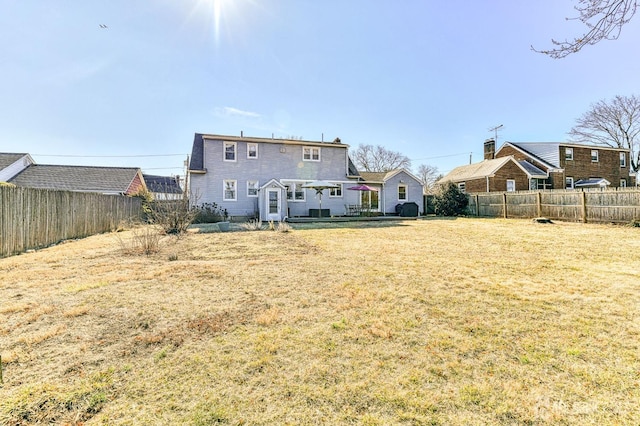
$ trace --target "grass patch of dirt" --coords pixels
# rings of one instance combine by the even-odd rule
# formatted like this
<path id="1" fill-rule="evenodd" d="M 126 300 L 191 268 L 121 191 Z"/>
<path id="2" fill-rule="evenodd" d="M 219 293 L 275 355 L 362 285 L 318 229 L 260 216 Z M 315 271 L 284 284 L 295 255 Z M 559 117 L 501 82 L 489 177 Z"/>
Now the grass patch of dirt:
<path id="1" fill-rule="evenodd" d="M 4 383 L 0 385 L 0 424 L 193 424 L 312 424 L 419 425 L 515 424 L 638 425 L 640 417 L 640 233 L 627 227 L 557 223 L 552 226 L 527 221 L 456 219 L 294 226 L 291 232 L 191 233 L 183 238 L 162 238 L 155 252 L 133 255 L 127 242 L 139 235 L 129 231 L 100 235 L 0 260 L 0 347 Z"/>

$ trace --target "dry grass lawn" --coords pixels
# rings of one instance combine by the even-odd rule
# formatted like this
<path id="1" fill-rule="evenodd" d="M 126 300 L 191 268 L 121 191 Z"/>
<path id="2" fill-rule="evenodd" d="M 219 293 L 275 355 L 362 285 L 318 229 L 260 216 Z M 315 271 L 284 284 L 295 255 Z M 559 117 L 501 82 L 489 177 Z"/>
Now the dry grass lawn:
<path id="1" fill-rule="evenodd" d="M 126 254 L 122 242 L 133 238 L 133 231 L 100 235 L 0 260 L 0 348 L 4 382 L 0 387 L 0 424 L 137 425 L 155 424 L 308 425 L 489 425 L 640 425 L 640 232 L 637 228 L 559 223 L 547 225 L 515 220 L 433 219 L 418 221 L 300 226 L 287 233 L 269 231 L 192 234 L 182 239 L 163 238 L 160 252 L 149 256 Z"/>

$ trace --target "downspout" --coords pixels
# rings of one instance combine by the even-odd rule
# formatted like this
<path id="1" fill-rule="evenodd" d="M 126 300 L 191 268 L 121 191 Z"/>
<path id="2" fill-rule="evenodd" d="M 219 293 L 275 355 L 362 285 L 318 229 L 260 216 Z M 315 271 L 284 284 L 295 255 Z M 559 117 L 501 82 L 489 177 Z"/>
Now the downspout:
<path id="1" fill-rule="evenodd" d="M 381 190 L 383 196 L 382 203 L 382 214 L 385 215 L 386 215 L 386 195 L 385 186 L 385 182 L 383 182 L 382 185 L 382 192 Z"/>
<path id="2" fill-rule="evenodd" d="M 487 176 L 486 179 L 486 192 L 489 193 L 490 191 L 489 176 Z"/>

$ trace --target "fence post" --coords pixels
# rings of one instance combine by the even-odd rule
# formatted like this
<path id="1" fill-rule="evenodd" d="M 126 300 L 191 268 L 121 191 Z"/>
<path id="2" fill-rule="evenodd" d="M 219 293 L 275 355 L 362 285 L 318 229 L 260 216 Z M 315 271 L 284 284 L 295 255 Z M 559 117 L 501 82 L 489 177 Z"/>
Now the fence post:
<path id="1" fill-rule="evenodd" d="M 473 196 L 475 197 L 476 211 L 476 216 L 479 217 L 480 215 L 479 207 L 480 209 L 479 200 L 479 196 L 480 195 L 476 194 Z"/>
<path id="2" fill-rule="evenodd" d="M 507 205 L 507 192 L 503 193 L 503 216 L 506 220 L 508 218 Z"/>
<path id="3" fill-rule="evenodd" d="M 586 192 L 584 191 L 582 191 L 581 197 L 582 217 L 582 221 L 583 223 L 587 223 L 587 215 L 586 196 Z"/>
<path id="4" fill-rule="evenodd" d="M 542 211 L 541 202 L 542 194 L 539 190 L 537 193 L 536 201 L 537 207 L 537 217 L 542 217 Z"/>

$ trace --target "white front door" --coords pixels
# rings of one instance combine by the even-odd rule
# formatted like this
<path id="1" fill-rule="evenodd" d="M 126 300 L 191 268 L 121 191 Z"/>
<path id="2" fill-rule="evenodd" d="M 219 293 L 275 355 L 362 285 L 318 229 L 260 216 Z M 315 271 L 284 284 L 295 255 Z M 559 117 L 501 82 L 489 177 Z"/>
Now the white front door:
<path id="1" fill-rule="evenodd" d="M 273 189 L 269 188 L 265 197 L 266 205 L 267 219 L 269 220 L 280 221 L 282 216 L 281 215 L 281 196 L 280 198 L 281 191 L 279 188 Z"/>

